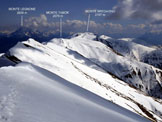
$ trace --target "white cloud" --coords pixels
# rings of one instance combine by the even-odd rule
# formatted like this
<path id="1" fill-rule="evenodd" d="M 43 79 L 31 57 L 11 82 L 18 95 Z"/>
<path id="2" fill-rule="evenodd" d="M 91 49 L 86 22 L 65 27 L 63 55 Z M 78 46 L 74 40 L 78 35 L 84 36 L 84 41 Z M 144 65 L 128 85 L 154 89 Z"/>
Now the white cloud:
<path id="1" fill-rule="evenodd" d="M 94 21 L 90 21 L 90 26 L 89 30 L 92 32 L 99 34 L 107 34 L 105 35 L 114 34 L 120 34 L 124 36 L 131 35 L 132 37 L 135 35 L 140 35 L 145 33 L 146 32 L 162 32 L 161 27 L 162 29 L 162 24 L 129 24 L 125 26 L 124 26 L 120 24 L 116 24 L 108 22 L 104 23 L 98 23 Z M 59 27 L 60 23 L 58 21 L 54 22 L 48 22 L 48 20 L 46 16 L 45 15 L 41 15 L 38 17 L 31 17 L 25 20 L 25 24 L 27 27 L 39 29 L 41 31 L 46 31 L 59 32 Z M 86 31 L 86 27 L 87 23 L 86 21 L 76 20 L 66 20 L 64 21 L 63 22 L 63 32 L 67 33 L 71 33 L 84 32 Z M 130 1 L 132 0 L 128 0 Z"/>
<path id="2" fill-rule="evenodd" d="M 109 17 L 112 19 L 117 19 L 130 18 L 137 19 L 135 18 L 145 19 L 154 20 L 158 20 L 162 19 L 162 0 L 119 0 L 118 5 L 114 7 L 115 13 L 114 13 Z"/>
<path id="3" fill-rule="evenodd" d="M 48 26 L 47 17 L 43 14 L 41 15 L 39 16 L 41 17 L 31 17 L 25 20 L 25 26 L 29 27 L 33 27 L 44 26 Z"/>

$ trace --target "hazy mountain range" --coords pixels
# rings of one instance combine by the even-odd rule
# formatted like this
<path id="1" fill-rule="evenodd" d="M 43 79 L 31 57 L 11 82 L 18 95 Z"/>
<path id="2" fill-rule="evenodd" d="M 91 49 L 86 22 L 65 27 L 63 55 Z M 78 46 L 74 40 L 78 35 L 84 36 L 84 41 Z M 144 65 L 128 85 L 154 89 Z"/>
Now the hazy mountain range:
<path id="1" fill-rule="evenodd" d="M 0 51 L 1 53 L 5 52 L 13 46 L 19 41 L 24 41 L 28 39 L 28 38 L 32 38 L 40 42 L 46 42 L 53 38 L 58 38 L 60 37 L 60 33 L 56 31 L 48 30 L 50 31 L 41 31 L 37 29 L 33 29 L 26 27 L 21 27 L 19 28 L 13 32 L 9 33 L 0 33 L 0 44 L 1 46 Z M 162 33 L 153 33 L 149 32 L 151 33 L 145 33 L 145 34 L 138 37 L 139 38 L 134 38 L 133 41 L 140 44 L 149 46 L 156 45 L 162 45 Z M 68 38 L 74 33 L 63 33 L 62 36 L 64 38 Z M 123 37 L 124 36 L 113 34 L 110 35 L 110 36 L 116 39 Z"/>

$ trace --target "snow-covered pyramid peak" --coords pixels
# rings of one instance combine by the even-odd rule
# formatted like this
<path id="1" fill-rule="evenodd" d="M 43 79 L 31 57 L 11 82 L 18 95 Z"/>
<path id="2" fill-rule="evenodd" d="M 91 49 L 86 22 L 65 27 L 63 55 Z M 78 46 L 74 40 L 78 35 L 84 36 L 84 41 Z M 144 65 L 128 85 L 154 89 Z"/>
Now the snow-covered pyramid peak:
<path id="1" fill-rule="evenodd" d="M 37 34 L 38 34 L 42 33 L 37 30 L 34 30 L 26 27 L 22 27 L 20 28 L 14 32 L 10 34 L 12 35 L 9 36 L 29 36 L 29 37 L 33 36 Z"/>
<path id="2" fill-rule="evenodd" d="M 96 40 L 97 36 L 96 34 L 88 32 L 84 32 L 86 33 L 77 33 L 72 36 L 72 38 L 79 38 L 92 40 Z"/>
<path id="3" fill-rule="evenodd" d="M 111 37 L 104 35 L 102 35 L 98 38 L 101 39 L 108 40 L 109 39 L 113 39 Z"/>

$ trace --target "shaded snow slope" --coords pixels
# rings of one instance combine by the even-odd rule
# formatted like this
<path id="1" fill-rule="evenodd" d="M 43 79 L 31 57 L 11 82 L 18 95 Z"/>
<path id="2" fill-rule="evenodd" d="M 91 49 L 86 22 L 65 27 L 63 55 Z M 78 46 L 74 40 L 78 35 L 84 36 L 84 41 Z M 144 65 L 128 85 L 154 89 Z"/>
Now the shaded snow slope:
<path id="1" fill-rule="evenodd" d="M 157 49 L 147 54 L 141 58 L 141 61 L 156 67 L 160 69 L 162 69 L 162 49 L 160 48 L 158 49 Z"/>
<path id="2" fill-rule="evenodd" d="M 13 56 L 10 56 L 10 54 L 5 53 L 7 54 L 2 54 L 0 57 L 0 67 L 7 66 L 13 66 L 17 64 L 15 63 L 19 63 L 15 60 L 17 59 Z"/>
<path id="3" fill-rule="evenodd" d="M 114 50 L 118 53 L 130 59 L 135 59 L 135 60 L 143 62 L 151 65 L 157 68 L 162 69 L 162 59 L 161 57 L 162 51 L 160 47 L 152 46 L 146 46 L 135 43 L 134 44 L 134 40 L 137 40 L 135 39 L 126 38 L 118 39 L 113 39 L 109 37 L 105 36 L 101 36 L 97 39 L 108 46 Z"/>
<path id="4" fill-rule="evenodd" d="M 116 105 L 101 98 L 79 87 L 72 84 L 58 76 L 43 69 L 29 64 L 23 63 L 15 67 L 6 67 L 0 68 L 0 78 L 1 76 L 0 83 L 0 121 L 3 122 L 61 122 L 100 122 L 111 121 L 134 122 L 142 122 L 149 121 L 131 112 Z"/>
<path id="5" fill-rule="evenodd" d="M 117 78 L 113 75 L 111 75 L 102 67 L 98 64 L 74 50 L 68 49 L 67 44 L 65 39 L 56 39 L 44 45 L 39 43 L 32 39 L 30 39 L 22 43 L 19 43 L 9 51 L 8 55 L 8 59 L 13 60 L 17 63 L 20 61 L 24 62 L 28 62 L 38 66 L 58 75 L 63 78 L 69 81 L 100 96 L 117 104 L 132 111 L 148 118 L 152 120 L 162 120 L 162 108 L 161 101 L 157 99 L 154 99 L 131 87 L 127 84 Z M 89 43 L 89 47 L 94 47 L 93 43 Z M 93 52 L 90 49 L 86 48 L 89 52 Z M 105 48 L 105 52 L 107 47 L 101 43 Z M 83 40 L 85 44 L 87 42 Z M 100 44 L 98 41 L 97 44 Z M 88 45 L 88 41 L 87 43 L 86 45 Z"/>
<path id="6" fill-rule="evenodd" d="M 144 55 L 149 53 L 155 50 L 155 48 L 149 47 L 135 43 L 132 40 L 134 39 L 128 38 L 117 39 L 107 38 L 103 38 L 101 35 L 99 38 L 99 42 L 100 41 L 105 44 L 107 45 L 117 52 L 126 57 L 131 59 L 135 59 L 139 61 L 141 60 L 141 59 Z"/>

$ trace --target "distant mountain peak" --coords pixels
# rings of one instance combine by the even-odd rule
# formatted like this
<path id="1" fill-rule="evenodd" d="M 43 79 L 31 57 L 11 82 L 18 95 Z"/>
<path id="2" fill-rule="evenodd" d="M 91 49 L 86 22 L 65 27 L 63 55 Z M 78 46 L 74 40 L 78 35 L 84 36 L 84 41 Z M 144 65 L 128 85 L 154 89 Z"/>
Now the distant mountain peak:
<path id="1" fill-rule="evenodd" d="M 104 35 L 102 35 L 98 38 L 106 40 L 111 39 L 113 39 L 111 37 Z"/>
<path id="2" fill-rule="evenodd" d="M 90 32 L 85 32 L 83 33 L 77 33 L 73 35 L 72 34 L 72 38 L 79 38 L 92 40 L 96 40 L 97 36 L 98 35 Z"/>
<path id="3" fill-rule="evenodd" d="M 19 36 L 29 36 L 30 37 L 37 34 L 41 34 L 42 33 L 38 31 L 38 30 L 25 27 L 22 27 L 18 28 L 15 32 L 11 33 L 11 36 L 16 36 L 14 35 Z"/>
<path id="4" fill-rule="evenodd" d="M 162 45 L 162 32 L 148 32 L 150 33 L 146 33 L 139 37 L 139 39 L 140 39 L 151 45 Z"/>

